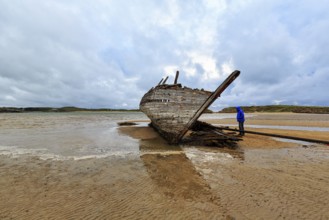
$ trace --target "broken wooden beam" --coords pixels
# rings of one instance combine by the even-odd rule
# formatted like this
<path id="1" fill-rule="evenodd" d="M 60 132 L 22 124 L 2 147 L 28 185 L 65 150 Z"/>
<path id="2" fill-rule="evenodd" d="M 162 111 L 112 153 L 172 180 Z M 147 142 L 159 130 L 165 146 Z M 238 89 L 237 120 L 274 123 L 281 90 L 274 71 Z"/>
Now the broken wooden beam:
<path id="1" fill-rule="evenodd" d="M 268 136 L 282 138 L 295 140 L 309 142 L 316 143 L 325 144 L 329 145 L 329 141 L 321 140 L 306 138 L 297 137 L 285 135 L 276 134 L 270 133 L 260 132 L 244 130 L 244 133 L 247 133 L 259 135 Z M 213 126 L 221 130 L 225 130 L 239 132 L 241 131 L 238 129 L 234 129 L 227 127 L 221 127 Z"/>
<path id="2" fill-rule="evenodd" d="M 163 77 L 158 84 L 159 85 L 162 83 L 163 79 Z"/>
<path id="3" fill-rule="evenodd" d="M 168 79 L 169 77 L 168 75 L 163 82 L 162 84 L 164 85 Z"/>
<path id="4" fill-rule="evenodd" d="M 178 141 L 181 140 L 191 126 L 192 128 L 193 124 L 195 124 L 197 120 L 206 109 L 214 102 L 229 85 L 240 75 L 240 71 L 238 70 L 233 71 L 230 75 L 208 98 L 198 110 L 186 125 L 184 129 L 179 135 L 177 138 Z"/>
<path id="5" fill-rule="evenodd" d="M 179 75 L 179 71 L 176 71 L 176 76 L 175 77 L 174 84 L 177 84 L 178 79 Z"/>
<path id="6" fill-rule="evenodd" d="M 236 148 L 237 146 L 237 142 L 241 140 L 243 140 L 242 139 L 236 136 L 231 135 L 219 130 L 215 127 L 210 124 L 206 123 L 207 122 L 196 121 L 196 122 L 191 129 L 192 132 L 186 137 L 182 140 L 184 144 L 193 145 L 214 146 L 219 147 L 223 147 Z"/>

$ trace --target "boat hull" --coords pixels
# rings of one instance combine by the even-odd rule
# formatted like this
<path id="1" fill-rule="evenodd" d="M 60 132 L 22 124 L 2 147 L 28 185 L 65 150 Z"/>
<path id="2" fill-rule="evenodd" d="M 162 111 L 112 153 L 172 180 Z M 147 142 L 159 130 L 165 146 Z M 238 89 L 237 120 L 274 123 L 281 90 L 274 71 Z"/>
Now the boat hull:
<path id="1" fill-rule="evenodd" d="M 144 95 L 141 101 L 140 106 L 141 111 L 147 115 L 151 120 L 151 124 L 170 144 L 177 144 L 180 140 L 181 135 L 187 128 L 188 124 L 204 102 L 208 99 L 211 94 L 211 92 L 195 89 L 183 88 L 179 85 L 160 85 L 152 89 Z"/>
<path id="2" fill-rule="evenodd" d="M 226 79 L 214 92 L 212 92 L 196 89 L 187 88 L 187 87 L 182 88 L 181 84 L 176 84 L 178 75 L 178 71 L 176 74 L 175 83 L 171 85 L 165 84 L 166 80 L 161 84 L 162 80 L 159 83 L 155 88 L 153 88 L 144 95 L 140 103 L 140 110 L 146 114 L 151 120 L 151 125 L 171 144 L 178 144 L 185 134 L 187 133 L 188 129 L 192 127 L 201 115 L 221 94 L 240 74 L 240 70 L 234 70 Z"/>

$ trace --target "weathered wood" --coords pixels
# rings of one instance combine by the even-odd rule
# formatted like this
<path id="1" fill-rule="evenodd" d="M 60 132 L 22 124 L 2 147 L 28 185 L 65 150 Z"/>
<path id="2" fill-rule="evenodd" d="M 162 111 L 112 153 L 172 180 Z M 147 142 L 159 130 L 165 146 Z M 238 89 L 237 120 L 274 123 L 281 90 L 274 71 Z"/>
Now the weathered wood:
<path id="1" fill-rule="evenodd" d="M 164 79 L 162 78 L 158 84 L 159 86 L 161 84 Z"/>
<path id="2" fill-rule="evenodd" d="M 130 122 L 127 121 L 123 122 L 118 122 L 117 124 L 120 126 L 129 126 L 138 125 L 134 122 Z"/>
<path id="3" fill-rule="evenodd" d="M 168 79 L 169 77 L 168 75 L 163 82 L 162 84 L 164 85 Z"/>
<path id="4" fill-rule="evenodd" d="M 207 126 L 203 128 L 201 123 L 201 127 L 199 124 L 198 129 L 201 129 L 201 131 L 195 131 L 195 130 L 187 136 L 182 139 L 181 143 L 194 146 L 197 145 L 209 146 L 224 147 L 234 148 L 238 147 L 237 142 L 243 139 L 233 136 L 224 133 L 224 132 L 212 130 L 207 127 Z M 196 123 L 200 123 L 199 121 Z"/>
<path id="5" fill-rule="evenodd" d="M 235 70 L 212 94 L 203 104 L 199 109 L 188 123 L 187 123 L 185 128 L 177 138 L 177 141 L 175 142 L 179 142 L 186 133 L 188 130 L 196 121 L 207 108 L 213 103 L 228 86 L 240 75 L 240 71 L 236 70 Z"/>
<path id="6" fill-rule="evenodd" d="M 289 139 L 301 141 L 316 143 L 325 144 L 329 145 L 329 141 L 323 140 L 314 139 L 306 138 L 295 137 L 293 136 L 283 135 L 275 134 L 271 133 L 259 132 L 244 130 L 245 133 L 247 133 L 259 135 L 275 137 Z M 226 127 L 216 127 L 221 130 L 226 130 L 238 132 L 241 130 L 237 129 L 234 129 Z"/>
<path id="7" fill-rule="evenodd" d="M 210 124 L 205 122 L 196 121 L 192 128 L 193 132 L 181 141 L 185 143 L 194 145 L 198 143 L 202 145 L 210 146 L 223 147 L 235 148 L 238 147 L 237 142 L 242 140 L 241 138 L 237 136 L 230 133 L 226 133 Z"/>
<path id="8" fill-rule="evenodd" d="M 168 76 L 161 85 L 159 85 L 152 89 L 144 95 L 140 103 L 140 108 L 151 120 L 152 126 L 171 144 L 178 144 L 187 131 L 195 122 L 203 112 L 240 73 L 239 71 L 234 71 L 216 91 L 212 93 L 208 91 L 183 87 L 179 84 L 168 85 L 164 83 L 168 80 Z M 178 79 L 178 74 L 175 75 Z"/>
<path id="9" fill-rule="evenodd" d="M 175 77 L 174 84 L 177 84 L 178 79 L 179 75 L 179 71 L 176 71 L 176 76 Z"/>
<path id="10" fill-rule="evenodd" d="M 140 109 L 151 119 L 152 125 L 168 142 L 174 144 L 171 140 L 175 140 L 175 136 L 181 132 L 185 125 L 191 118 L 198 109 L 211 94 L 211 92 L 191 89 L 189 88 L 181 88 L 181 85 L 177 84 L 178 85 L 160 85 L 146 93 L 142 99 L 140 105 Z"/>

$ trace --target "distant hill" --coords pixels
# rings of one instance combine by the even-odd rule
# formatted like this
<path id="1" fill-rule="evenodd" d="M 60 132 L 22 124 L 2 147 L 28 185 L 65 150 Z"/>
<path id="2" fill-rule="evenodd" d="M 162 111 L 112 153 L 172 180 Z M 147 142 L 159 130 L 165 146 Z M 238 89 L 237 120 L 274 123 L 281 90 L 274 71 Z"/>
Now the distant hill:
<path id="1" fill-rule="evenodd" d="M 108 109 L 106 108 L 94 109 L 80 108 L 72 106 L 69 106 L 65 107 L 58 108 L 46 107 L 28 107 L 24 108 L 8 107 L 0 107 L 0 113 L 15 113 L 34 112 L 75 112 L 79 111 L 92 112 L 109 111 L 107 112 L 123 111 L 134 112 L 141 111 L 138 109 Z M 213 111 L 209 109 L 207 109 L 203 112 L 206 113 L 213 113 Z"/>
<path id="2" fill-rule="evenodd" d="M 95 109 L 79 108 L 77 107 L 70 106 L 66 107 L 57 108 L 47 107 L 28 107 L 24 108 L 8 107 L 0 107 L 0 113 L 15 113 L 34 112 L 69 112 L 84 111 L 89 112 L 102 111 L 140 111 L 137 109 L 113 109 L 105 109 L 107 108 Z"/>
<path id="3" fill-rule="evenodd" d="M 303 106 L 283 105 L 268 105 L 264 106 L 241 106 L 244 112 L 250 113 L 259 112 L 285 112 L 302 113 L 306 113 L 325 114 L 329 114 L 329 107 L 313 106 Z M 229 107 L 224 109 L 218 112 L 222 113 L 235 113 L 237 108 L 233 107 Z"/>
<path id="4" fill-rule="evenodd" d="M 268 105 L 264 106 L 241 106 L 245 113 L 264 112 L 285 112 L 304 113 L 327 114 L 329 114 L 329 107 L 311 106 L 304 106 L 282 105 Z M 107 112 L 122 111 L 127 111 L 131 112 L 140 111 L 139 109 L 106 109 L 108 108 L 94 109 L 81 108 L 70 106 L 58 108 L 46 107 L 28 107 L 24 108 L 8 107 L 0 107 L 0 113 L 13 113 L 36 112 L 78 112 L 76 111 L 92 112 L 109 111 Z M 229 107 L 224 109 L 218 112 L 221 113 L 235 113 L 236 111 L 235 107 Z M 208 109 L 203 113 L 213 113 L 213 110 Z"/>

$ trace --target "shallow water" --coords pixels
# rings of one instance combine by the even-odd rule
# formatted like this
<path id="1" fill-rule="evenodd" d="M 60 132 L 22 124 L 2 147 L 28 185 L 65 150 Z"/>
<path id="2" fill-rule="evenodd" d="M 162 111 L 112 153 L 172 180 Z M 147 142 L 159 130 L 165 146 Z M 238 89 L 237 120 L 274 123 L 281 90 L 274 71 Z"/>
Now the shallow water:
<path id="1" fill-rule="evenodd" d="M 219 119 L 229 119 L 234 118 L 235 120 L 236 116 L 236 113 L 213 113 L 211 114 L 203 114 L 200 116 L 200 120 Z M 256 114 L 250 114 L 250 113 L 245 115 L 246 118 L 249 118 L 257 116 Z"/>
<path id="2" fill-rule="evenodd" d="M 0 203 L 0 219 L 185 219 L 328 219 L 328 170 L 329 152 L 326 146 L 313 145 L 290 148 L 270 149 L 224 149 L 195 146 L 169 146 L 158 136 L 143 140 L 138 140 L 119 132 L 117 122 L 132 120 L 140 121 L 137 126 L 147 126 L 147 117 L 141 113 L 105 113 L 40 113 L 18 114 L 0 114 L 0 195 L 6 203 Z M 215 115 L 205 115 L 202 117 L 215 117 Z"/>
<path id="3" fill-rule="evenodd" d="M 329 131 L 329 128 L 327 127 L 313 127 L 307 126 L 309 127 L 303 126 L 286 126 L 268 125 L 251 125 L 245 124 L 244 127 L 249 128 L 247 127 L 254 128 L 264 128 L 275 129 L 288 130 L 292 130 L 309 131 Z M 234 124 L 216 124 L 214 125 L 221 126 L 226 126 L 235 127 L 238 125 Z"/>
<path id="4" fill-rule="evenodd" d="M 144 114 L 137 112 L 107 112 L 95 113 L 75 112 L 73 113 L 46 113 L 0 114 L 0 154 L 7 154 L 15 155 L 24 154 L 30 154 L 40 156 L 44 158 L 70 158 L 103 157 L 111 155 L 122 155 L 132 153 L 139 153 L 139 148 L 138 141 L 125 135 L 120 135 L 117 130 L 117 122 L 128 120 L 136 120 L 147 119 Z"/>
<path id="5" fill-rule="evenodd" d="M 37 156 L 45 159 L 49 158 L 60 159 L 83 159 L 93 157 L 105 157 L 113 155 L 119 155 L 123 156 L 129 154 L 139 155 L 142 151 L 139 141 L 131 137 L 118 132 L 118 122 L 132 120 L 139 121 L 136 126 L 147 126 L 148 122 L 148 118 L 143 113 L 139 112 L 74 112 L 72 113 L 26 113 L 20 114 L 14 113 L 0 114 L 0 154 L 16 156 L 26 154 Z M 246 127 L 267 128 L 273 128 L 299 130 L 308 130 L 329 131 L 329 128 L 288 126 L 276 126 L 246 125 Z M 234 118 L 236 114 L 203 114 L 201 119 L 213 119 Z M 160 147 L 162 151 L 173 151 L 172 147 L 157 143 L 154 143 L 152 148 L 147 151 L 156 151 Z"/>
<path id="6" fill-rule="evenodd" d="M 118 127 L 117 123 L 123 121 L 129 121 L 131 120 L 140 121 L 144 120 L 146 122 L 140 122 L 135 126 L 147 126 L 149 120 L 142 112 L 74 112 L 70 113 L 10 113 L 0 114 L 0 154 L 16 156 L 24 154 L 31 154 L 45 159 L 49 158 L 64 159 L 83 159 L 91 157 L 104 157 L 114 155 L 139 154 L 139 141 L 126 135 L 120 134 L 117 129 Z M 227 118 L 234 117 L 234 114 L 204 114 L 202 118 Z"/>

